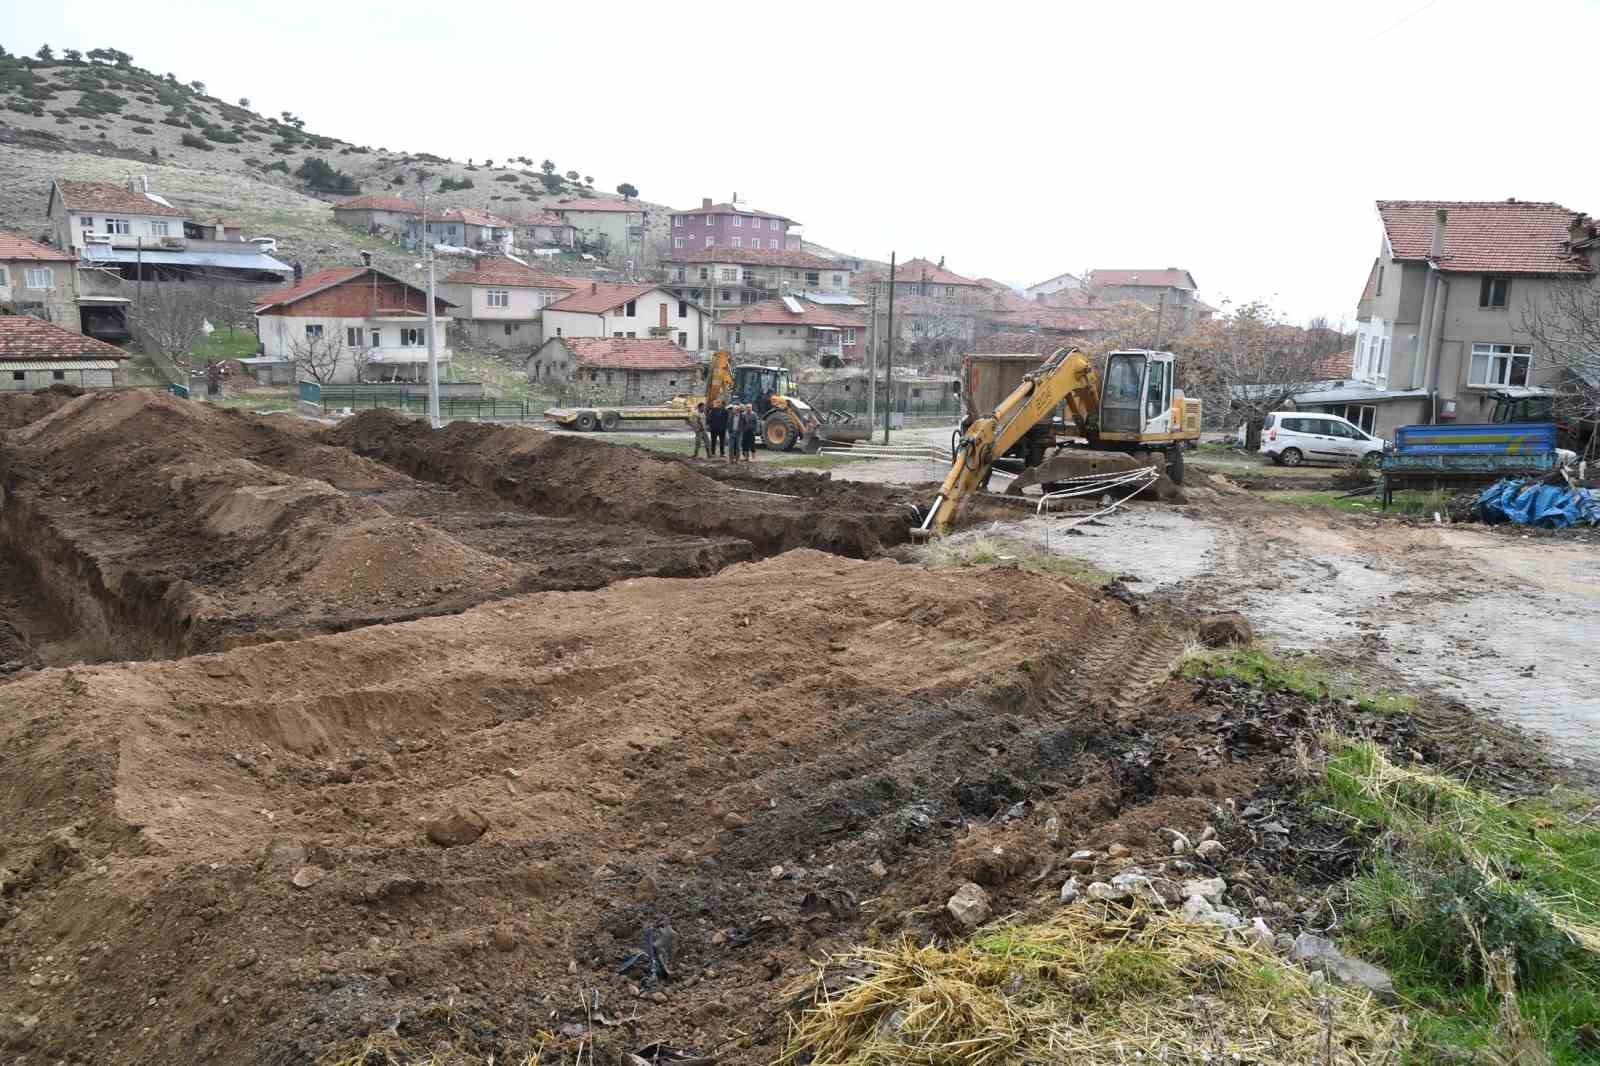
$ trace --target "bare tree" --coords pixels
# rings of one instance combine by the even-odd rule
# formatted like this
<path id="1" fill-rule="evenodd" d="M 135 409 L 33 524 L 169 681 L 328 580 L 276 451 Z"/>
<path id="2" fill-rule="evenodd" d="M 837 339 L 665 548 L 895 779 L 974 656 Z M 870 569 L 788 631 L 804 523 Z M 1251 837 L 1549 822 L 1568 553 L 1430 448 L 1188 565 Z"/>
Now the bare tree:
<path id="1" fill-rule="evenodd" d="M 1181 382 L 1189 392 L 1204 397 L 1208 412 L 1220 412 L 1224 426 L 1244 420 L 1247 426 L 1247 448 L 1258 447 L 1261 422 L 1265 414 L 1283 408 L 1297 396 L 1320 387 L 1318 365 L 1325 357 L 1324 345 L 1315 342 L 1304 329 L 1281 322 L 1273 310 L 1260 302 L 1241 305 L 1225 316 L 1194 323 L 1176 350 L 1181 352 Z"/>
<path id="2" fill-rule="evenodd" d="M 127 318 L 130 331 L 142 352 L 169 363 L 173 370 L 186 375 L 189 368 L 191 351 L 204 339 L 209 305 L 208 292 L 189 284 L 157 281 L 146 287 L 142 299 L 129 307 Z"/>
<path id="3" fill-rule="evenodd" d="M 350 349 L 351 361 L 353 365 L 356 383 L 364 383 L 367 379 L 367 371 L 373 360 L 374 351 L 364 344 Z"/>
<path id="4" fill-rule="evenodd" d="M 345 359 L 346 347 L 337 332 L 314 326 L 296 332 L 281 317 L 276 324 L 278 335 L 296 370 L 321 385 L 330 385 Z"/>
<path id="5" fill-rule="evenodd" d="M 1600 287 L 1583 280 L 1551 281 L 1546 300 L 1537 303 L 1529 297 L 1522 310 L 1522 330 L 1531 340 L 1540 360 L 1559 371 L 1548 384 L 1557 394 L 1557 406 L 1562 414 L 1584 421 L 1600 421 Z"/>

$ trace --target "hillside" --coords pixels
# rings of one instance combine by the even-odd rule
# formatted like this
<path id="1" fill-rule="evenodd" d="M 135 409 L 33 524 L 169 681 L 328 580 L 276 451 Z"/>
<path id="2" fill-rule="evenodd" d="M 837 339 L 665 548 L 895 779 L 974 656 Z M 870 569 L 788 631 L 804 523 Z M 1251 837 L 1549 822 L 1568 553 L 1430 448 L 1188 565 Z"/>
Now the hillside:
<path id="1" fill-rule="evenodd" d="M 0 226 L 33 235 L 43 232 L 50 178 L 118 181 L 138 172 L 149 176 L 153 190 L 202 217 L 237 219 L 250 234 L 279 237 L 281 258 L 314 267 L 351 260 L 358 249 L 372 250 L 394 267 L 410 258 L 334 224 L 329 204 L 360 192 L 420 198 L 426 190 L 433 205 L 479 208 L 514 219 L 540 212 L 563 198 L 613 196 L 593 188 L 591 176 L 544 175 L 540 159 L 453 161 L 431 154 L 360 145 L 306 131 L 307 121 L 287 113 L 273 118 L 205 94 L 203 82 L 185 83 L 138 68 L 124 54 L 97 49 L 102 61 L 44 61 L 0 55 L 0 177 L 8 194 L 0 200 Z M 307 160 L 323 160 L 334 172 L 315 187 L 298 176 Z M 639 200 L 652 214 L 652 236 L 666 233 L 665 207 Z"/>

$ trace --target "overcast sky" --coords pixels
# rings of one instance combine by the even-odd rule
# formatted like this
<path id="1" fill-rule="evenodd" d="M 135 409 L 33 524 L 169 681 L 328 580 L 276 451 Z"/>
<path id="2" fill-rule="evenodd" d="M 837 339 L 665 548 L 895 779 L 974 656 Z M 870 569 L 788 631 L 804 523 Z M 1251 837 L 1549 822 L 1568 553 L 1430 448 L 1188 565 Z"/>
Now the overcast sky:
<path id="1" fill-rule="evenodd" d="M 304 117 L 310 130 L 369 145 L 477 159 L 526 155 L 595 176 L 601 189 L 632 181 L 647 199 L 682 207 L 733 195 L 803 221 L 807 239 L 872 258 L 945 257 L 952 270 L 1024 284 L 1090 267 L 1189 268 L 1208 302 L 1266 300 L 1293 318 L 1349 318 L 1378 242 L 1375 198 L 1531 199 L 1600 213 L 1587 46 L 1600 29 L 1596 6 L 1579 0 L 1346 0 L 1340 4 L 1268 3 L 843 3 L 703 5 L 668 3 L 274 3 L 63 0 L 14 6 L 3 37 L 9 49 L 119 47 L 149 70 L 204 81 L 214 95 Z"/>

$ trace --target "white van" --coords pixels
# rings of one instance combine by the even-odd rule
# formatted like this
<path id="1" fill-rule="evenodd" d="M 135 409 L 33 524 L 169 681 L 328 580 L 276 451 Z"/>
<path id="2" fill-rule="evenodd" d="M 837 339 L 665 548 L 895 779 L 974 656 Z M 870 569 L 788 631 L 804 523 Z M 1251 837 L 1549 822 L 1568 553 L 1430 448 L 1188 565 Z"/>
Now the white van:
<path id="1" fill-rule="evenodd" d="M 1281 465 L 1297 466 L 1305 462 L 1323 462 L 1341 464 L 1352 462 L 1376 463 L 1385 448 L 1384 440 L 1367 433 L 1342 417 L 1317 412 L 1279 411 L 1265 415 L 1259 451 Z"/>

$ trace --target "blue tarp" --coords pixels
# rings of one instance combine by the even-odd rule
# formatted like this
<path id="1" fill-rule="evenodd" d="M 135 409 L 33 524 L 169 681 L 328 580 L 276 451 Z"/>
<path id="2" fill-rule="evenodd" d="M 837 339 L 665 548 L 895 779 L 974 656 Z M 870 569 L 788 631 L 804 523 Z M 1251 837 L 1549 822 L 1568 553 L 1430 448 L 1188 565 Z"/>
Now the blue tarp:
<path id="1" fill-rule="evenodd" d="M 1589 489 L 1572 489 L 1562 485 L 1550 485 L 1524 479 L 1507 479 L 1495 482 L 1481 493 L 1473 509 L 1478 518 L 1487 523 L 1509 522 L 1546 528 L 1564 528 L 1578 524 L 1600 525 L 1600 495 Z"/>

